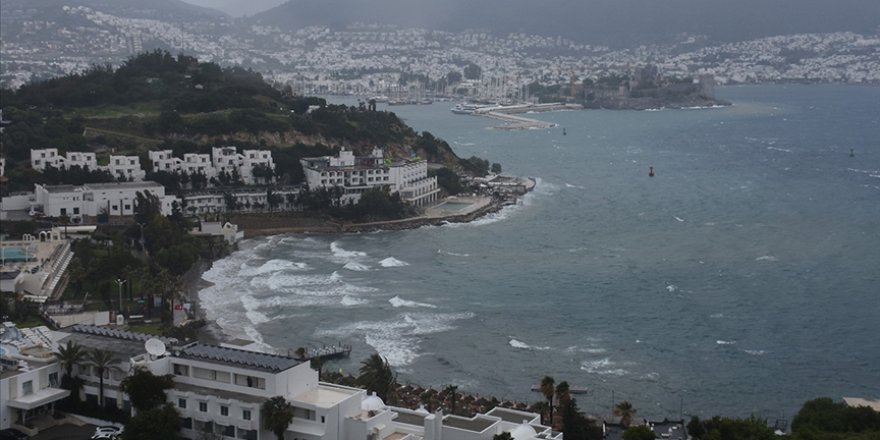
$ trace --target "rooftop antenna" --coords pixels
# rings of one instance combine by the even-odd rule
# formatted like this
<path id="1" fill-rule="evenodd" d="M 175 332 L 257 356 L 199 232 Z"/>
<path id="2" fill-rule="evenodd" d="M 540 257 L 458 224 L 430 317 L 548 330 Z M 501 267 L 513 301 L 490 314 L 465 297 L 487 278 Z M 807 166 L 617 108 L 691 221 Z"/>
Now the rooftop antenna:
<path id="1" fill-rule="evenodd" d="M 157 357 L 164 355 L 166 351 L 166 347 L 164 343 L 160 340 L 155 338 L 149 338 L 145 343 L 145 348 L 148 354 L 152 356 Z"/>

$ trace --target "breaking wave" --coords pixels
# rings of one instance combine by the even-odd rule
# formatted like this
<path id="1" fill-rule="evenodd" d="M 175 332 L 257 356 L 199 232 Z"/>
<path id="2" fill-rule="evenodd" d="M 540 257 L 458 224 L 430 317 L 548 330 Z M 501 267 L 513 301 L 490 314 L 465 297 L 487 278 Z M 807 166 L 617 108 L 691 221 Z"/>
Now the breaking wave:
<path id="1" fill-rule="evenodd" d="M 402 299 L 398 296 L 392 297 L 394 298 L 389 299 L 389 303 L 395 308 L 404 307 L 413 307 L 432 308 L 436 308 L 436 306 L 431 304 L 412 301 Z"/>
<path id="2" fill-rule="evenodd" d="M 389 257 L 380 261 L 379 264 L 383 267 L 387 268 L 392 267 L 398 267 L 409 266 L 409 264 L 403 261 L 397 259 L 393 257 Z"/>

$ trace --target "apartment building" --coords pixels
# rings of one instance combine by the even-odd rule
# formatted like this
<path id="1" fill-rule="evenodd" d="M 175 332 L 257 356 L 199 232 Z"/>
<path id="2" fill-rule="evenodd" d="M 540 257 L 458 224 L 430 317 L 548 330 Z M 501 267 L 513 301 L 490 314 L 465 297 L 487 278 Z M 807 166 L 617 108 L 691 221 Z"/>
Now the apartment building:
<path id="1" fill-rule="evenodd" d="M 343 148 L 336 157 L 329 156 L 300 159 L 309 189 L 340 187 L 343 191 L 342 203 L 357 202 L 365 191 L 375 188 L 387 187 L 392 193 L 398 192 L 403 200 L 415 206 L 423 206 L 435 202 L 440 191 L 435 177 L 427 177 L 427 161 L 402 159 L 386 160 L 382 149 L 374 148 L 369 156 L 355 156 L 353 151 Z"/>

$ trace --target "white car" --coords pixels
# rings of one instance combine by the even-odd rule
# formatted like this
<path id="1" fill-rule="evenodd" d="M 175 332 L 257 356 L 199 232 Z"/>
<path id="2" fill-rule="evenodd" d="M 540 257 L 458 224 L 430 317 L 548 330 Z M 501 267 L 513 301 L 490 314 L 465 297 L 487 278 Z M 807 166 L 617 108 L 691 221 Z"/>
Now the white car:
<path id="1" fill-rule="evenodd" d="M 123 427 L 110 426 L 102 426 L 96 428 L 95 433 L 91 438 L 91 440 L 115 440 L 117 436 L 121 434 L 123 430 Z"/>

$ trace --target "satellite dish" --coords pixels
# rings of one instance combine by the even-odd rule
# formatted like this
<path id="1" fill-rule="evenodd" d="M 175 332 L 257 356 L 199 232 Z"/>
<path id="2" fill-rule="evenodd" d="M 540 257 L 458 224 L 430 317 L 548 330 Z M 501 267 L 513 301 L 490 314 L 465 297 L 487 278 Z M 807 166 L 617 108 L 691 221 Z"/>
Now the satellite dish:
<path id="1" fill-rule="evenodd" d="M 153 356 L 159 356 L 164 355 L 166 351 L 166 347 L 164 343 L 160 340 L 155 338 L 149 338 L 145 343 L 145 348 L 148 353 Z"/>

